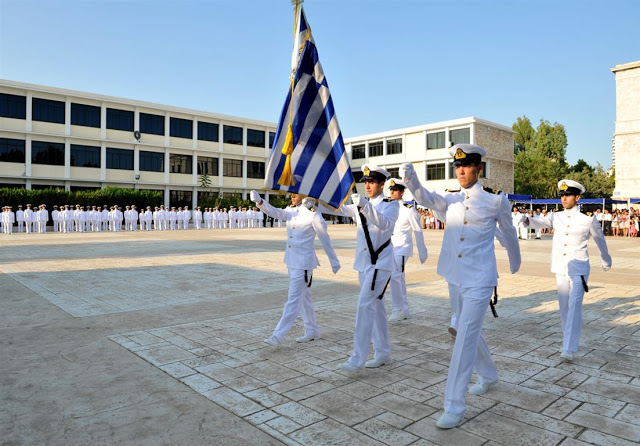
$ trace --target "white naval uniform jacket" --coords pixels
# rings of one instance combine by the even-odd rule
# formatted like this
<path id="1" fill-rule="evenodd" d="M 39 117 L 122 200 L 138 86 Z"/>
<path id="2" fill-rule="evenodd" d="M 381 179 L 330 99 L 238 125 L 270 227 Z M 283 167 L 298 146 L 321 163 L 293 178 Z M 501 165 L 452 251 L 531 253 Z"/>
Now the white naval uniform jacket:
<path id="1" fill-rule="evenodd" d="M 386 242 L 391 239 L 399 213 L 399 206 L 396 200 L 387 199 L 381 194 L 368 201 L 363 200 L 364 206 L 360 209 L 367 221 L 367 226 L 374 250 L 378 249 Z M 349 217 L 356 221 L 357 229 L 357 239 L 356 254 L 353 269 L 363 273 L 373 266 L 368 246 L 357 206 L 352 204 L 343 206 L 335 212 L 321 206 L 322 213 L 338 215 Z M 392 242 L 380 254 L 374 268 L 391 271 L 395 269 L 395 263 Z"/>
<path id="2" fill-rule="evenodd" d="M 449 284 L 460 287 L 464 284 L 480 287 L 496 286 L 498 277 L 493 238 L 496 233 L 496 222 L 500 225 L 501 236 L 508 254 L 511 272 L 515 273 L 520 269 L 521 259 L 516 229 L 512 223 L 510 203 L 505 195 L 485 191 L 479 181 L 468 188 L 444 195 L 429 191 L 422 186 L 415 175 L 406 183 L 419 204 L 440 213 L 446 213 L 446 226 L 437 269 L 437 273 L 445 278 Z"/>
<path id="3" fill-rule="evenodd" d="M 588 240 L 592 235 L 600 253 L 603 267 L 611 267 L 612 261 L 600 224 L 594 217 L 590 217 L 580 212 L 577 205 L 570 209 L 534 218 L 529 218 L 529 227 L 534 229 L 547 228 L 554 228 L 552 251 L 551 272 L 561 275 L 589 275 L 590 269 L 588 250 Z"/>
<path id="4" fill-rule="evenodd" d="M 422 229 L 420 226 L 418 213 L 416 212 L 414 208 L 409 208 L 404 205 L 400 205 L 398 218 L 395 224 L 392 237 L 392 243 L 395 255 L 400 256 L 409 257 L 413 257 L 413 235 L 414 231 L 422 235 Z M 424 240 L 416 240 L 416 244 L 424 244 Z"/>
<path id="5" fill-rule="evenodd" d="M 309 270 L 315 269 L 319 263 L 314 247 L 315 236 L 317 235 L 329 259 L 332 266 L 338 266 L 339 262 L 331 243 L 326 227 L 326 223 L 320 214 L 312 211 L 303 206 L 290 206 L 284 209 L 275 208 L 264 200 L 259 206 L 266 214 L 274 218 L 287 221 L 287 246 L 285 252 L 284 262 L 289 268 Z"/>

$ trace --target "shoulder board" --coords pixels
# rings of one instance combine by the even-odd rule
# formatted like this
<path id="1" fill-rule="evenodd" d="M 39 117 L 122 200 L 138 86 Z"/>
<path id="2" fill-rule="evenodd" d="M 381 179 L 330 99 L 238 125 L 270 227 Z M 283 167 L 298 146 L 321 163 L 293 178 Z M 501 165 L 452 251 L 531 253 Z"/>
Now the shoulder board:
<path id="1" fill-rule="evenodd" d="M 390 198 L 384 198 L 383 200 L 384 202 L 388 202 L 397 201 Z"/>
<path id="2" fill-rule="evenodd" d="M 404 206 L 410 209 L 414 207 L 413 206 L 412 204 L 404 203 L 403 204 Z"/>
<path id="3" fill-rule="evenodd" d="M 447 189 L 444 191 L 452 193 L 460 192 L 460 189 Z"/>
<path id="4" fill-rule="evenodd" d="M 494 189 L 487 187 L 482 188 L 487 192 L 490 193 L 498 195 L 502 193 L 503 192 L 497 189 Z"/>

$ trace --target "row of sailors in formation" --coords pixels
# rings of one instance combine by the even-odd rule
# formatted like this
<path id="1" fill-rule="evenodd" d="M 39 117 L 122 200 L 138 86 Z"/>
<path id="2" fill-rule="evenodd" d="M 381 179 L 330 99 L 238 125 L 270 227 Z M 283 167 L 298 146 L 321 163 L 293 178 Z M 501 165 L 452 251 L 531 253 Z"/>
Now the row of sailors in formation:
<path id="1" fill-rule="evenodd" d="M 138 221 L 142 230 L 173 230 L 188 229 L 191 221 L 194 229 L 263 228 L 265 216 L 263 212 L 257 208 L 239 208 L 231 207 L 228 212 L 226 208 L 205 208 L 203 213 L 201 206 L 191 211 L 188 207 L 155 207 L 153 211 L 148 205 L 146 210 L 138 211 L 135 205 L 127 206 L 123 212 L 119 206 L 87 207 L 76 205 L 74 210 L 72 205 L 55 206 L 51 213 L 54 232 L 122 231 L 124 222 L 124 231 L 138 231 Z M 2 233 L 9 234 L 13 233 L 13 226 L 17 221 L 17 233 L 46 232 L 49 214 L 45 204 L 33 208 L 29 203 L 24 211 L 20 205 L 14 215 L 10 206 L 3 207 L 0 220 Z M 283 221 L 275 220 L 274 226 L 283 226 Z"/>

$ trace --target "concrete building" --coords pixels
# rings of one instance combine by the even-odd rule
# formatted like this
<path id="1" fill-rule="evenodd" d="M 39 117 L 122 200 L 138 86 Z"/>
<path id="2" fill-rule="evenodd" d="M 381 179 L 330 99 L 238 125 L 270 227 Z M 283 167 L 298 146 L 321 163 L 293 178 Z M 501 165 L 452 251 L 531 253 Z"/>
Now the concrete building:
<path id="1" fill-rule="evenodd" d="M 263 188 L 265 169 L 276 127 L 274 123 L 102 95 L 4 80 L 0 80 L 0 187 L 25 187 L 29 189 L 59 187 L 71 191 L 104 188 L 108 186 L 157 190 L 163 192 L 165 205 L 195 205 L 205 196 L 247 195 L 249 190 Z M 206 173 L 210 178 L 210 187 L 201 187 L 201 176 Z"/>
<path id="2" fill-rule="evenodd" d="M 485 167 L 482 182 L 485 186 L 501 190 L 508 193 L 514 193 L 514 132 L 511 128 L 475 117 L 458 119 L 349 138 L 345 140 L 353 171 L 357 181 L 363 176 L 360 169 L 363 163 L 371 162 L 387 169 L 394 177 L 398 177 L 398 171 L 401 163 L 412 162 L 421 181 L 431 190 L 443 191 L 451 188 L 455 189 L 459 188 L 448 147 L 457 143 L 474 143 L 487 149 L 488 155 L 484 159 Z M 360 185 L 358 189 L 362 193 L 363 189 Z"/>
<path id="3" fill-rule="evenodd" d="M 614 139 L 615 187 L 613 194 L 614 199 L 640 198 L 640 61 L 633 62 L 617 65 L 610 70 L 615 74 L 616 94 L 616 117 Z"/>

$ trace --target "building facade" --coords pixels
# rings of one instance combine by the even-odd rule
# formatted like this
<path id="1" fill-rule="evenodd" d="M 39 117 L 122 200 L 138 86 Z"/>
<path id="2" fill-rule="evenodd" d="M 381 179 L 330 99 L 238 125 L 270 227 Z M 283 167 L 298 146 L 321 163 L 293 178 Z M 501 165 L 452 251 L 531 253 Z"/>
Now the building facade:
<path id="1" fill-rule="evenodd" d="M 514 132 L 511 128 L 475 117 L 459 119 L 349 138 L 345 140 L 353 172 L 357 182 L 362 177 L 361 168 L 362 164 L 371 162 L 387 169 L 394 177 L 398 177 L 398 170 L 402 163 L 412 163 L 422 183 L 432 190 L 442 191 L 459 188 L 448 146 L 459 143 L 470 143 L 479 145 L 485 148 L 489 154 L 484 159 L 484 173 L 481 179 L 483 185 L 510 193 L 514 192 Z M 362 186 L 358 186 L 358 190 L 362 193 Z"/>
<path id="2" fill-rule="evenodd" d="M 640 198 L 640 60 L 629 63 L 617 65 L 610 70 L 615 74 L 616 94 L 616 116 L 614 142 L 615 188 L 613 194 L 614 199 Z"/>
<path id="3" fill-rule="evenodd" d="M 261 189 L 264 185 L 264 176 L 276 127 L 273 123 L 107 96 L 4 80 L 0 80 L 0 187 L 25 187 L 29 189 L 57 187 L 72 191 L 116 187 L 157 190 L 163 193 L 165 205 L 197 205 L 199 198 L 240 195 L 246 198 L 251 189 Z M 208 179 L 208 186 L 202 187 L 203 175 Z"/>

